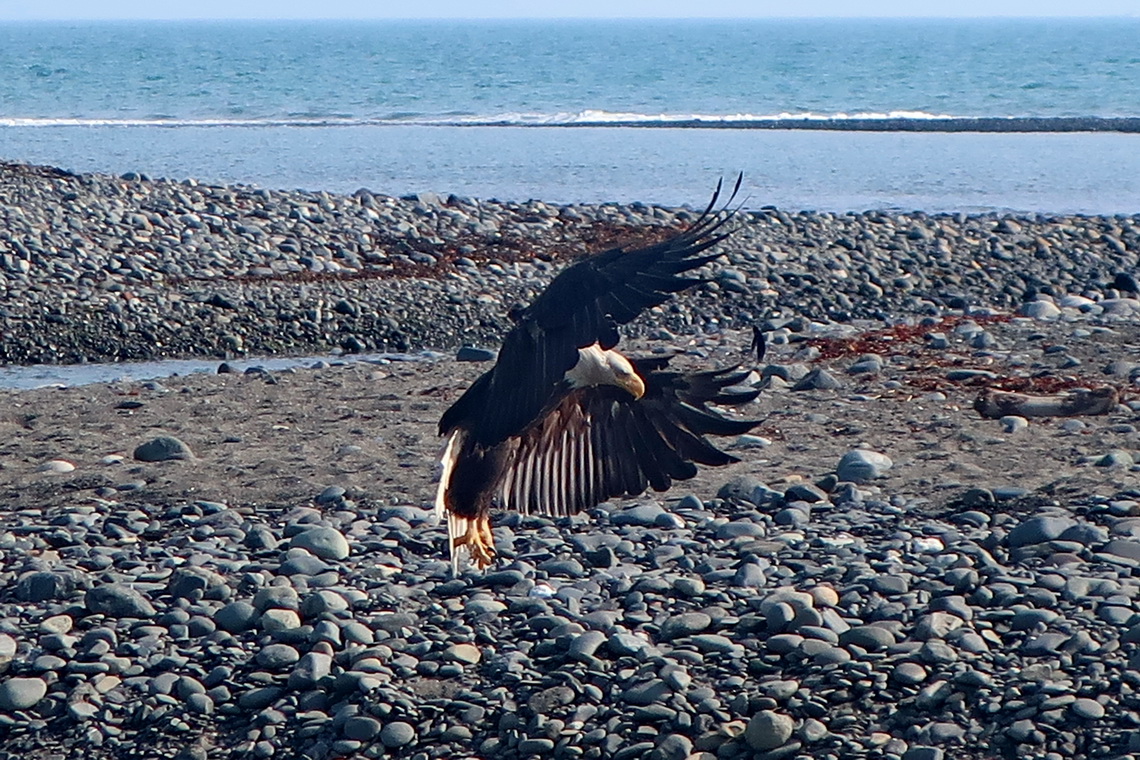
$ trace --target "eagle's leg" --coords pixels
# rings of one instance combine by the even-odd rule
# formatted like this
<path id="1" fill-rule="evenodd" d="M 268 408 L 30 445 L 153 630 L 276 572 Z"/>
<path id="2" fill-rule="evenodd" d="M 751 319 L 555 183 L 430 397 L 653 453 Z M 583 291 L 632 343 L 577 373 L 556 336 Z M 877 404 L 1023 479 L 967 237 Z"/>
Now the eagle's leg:
<path id="1" fill-rule="evenodd" d="M 472 562 L 480 569 L 484 569 L 494 562 L 496 552 L 494 546 L 494 539 L 491 528 L 489 515 L 482 515 L 467 520 L 467 531 L 455 541 L 455 546 L 467 546 Z"/>

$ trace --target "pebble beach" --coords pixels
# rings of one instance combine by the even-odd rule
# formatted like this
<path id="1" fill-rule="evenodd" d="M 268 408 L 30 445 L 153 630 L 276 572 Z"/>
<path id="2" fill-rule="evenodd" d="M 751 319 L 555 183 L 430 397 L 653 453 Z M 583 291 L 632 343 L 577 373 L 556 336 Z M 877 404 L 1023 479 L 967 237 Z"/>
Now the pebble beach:
<path id="1" fill-rule="evenodd" d="M 697 218 L 709 189 L 695 188 L 693 207 L 520 203 L 432 194 L 405 197 L 274 190 L 0 164 L 0 360 L 13 365 L 198 357 L 217 358 L 219 373 L 0 393 L 0 754 L 25 757 L 330 758 L 340 757 L 775 760 L 786 758 L 1121 758 L 1140 751 L 1140 341 L 1140 216 L 787 212 L 748 201 L 703 284 L 644 316 L 626 332 L 632 352 L 673 351 L 681 367 L 751 364 L 752 327 L 763 330 L 770 350 L 747 381 L 764 392 L 741 412 L 762 422 L 752 434 L 719 442 L 742 461 L 650 495 L 607 503 L 566 521 L 503 514 L 494 521 L 500 561 L 486 573 L 451 574 L 443 529 L 431 514 L 439 415 L 488 365 L 515 302 L 532 299 L 564 264 L 600 248 L 656 242 Z M 972 405 L 983 388 L 1048 395 L 1111 385 L 1121 402 L 1100 416 L 983 418 Z M 226 372 L 233 358 L 322 354 L 329 358 L 298 370 Z M 402 357 L 348 362 L 354 354 L 389 351 Z"/>

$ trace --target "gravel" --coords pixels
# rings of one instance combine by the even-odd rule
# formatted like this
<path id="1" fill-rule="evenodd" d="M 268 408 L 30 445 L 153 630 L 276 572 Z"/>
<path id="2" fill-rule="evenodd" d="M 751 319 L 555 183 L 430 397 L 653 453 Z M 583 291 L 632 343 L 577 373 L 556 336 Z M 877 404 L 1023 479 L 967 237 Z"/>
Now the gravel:
<path id="1" fill-rule="evenodd" d="M 789 214 L 768 210 L 743 213 L 741 230 L 724 249 L 731 272 L 655 313 L 640 329 L 666 332 L 694 360 L 739 358 L 747 347 L 734 328 L 763 327 L 772 360 L 748 380 L 765 388 L 761 437 L 732 448 L 745 462 L 636 500 L 606 503 L 568 520 L 505 514 L 494 519 L 500 561 L 486 573 L 453 573 L 444 553 L 445 529 L 430 517 L 429 424 L 469 377 L 422 375 L 398 362 L 288 374 L 230 374 L 158 385 L 9 395 L 4 512 L 0 512 L 0 744 L 7 756 L 172 757 L 405 757 L 764 758 L 1120 757 L 1134 751 L 1140 677 L 1140 487 L 1136 409 L 1126 402 L 1104 419 L 964 422 L 963 390 L 994 381 L 1095 377 L 1134 385 L 1132 337 L 1140 308 L 1128 286 L 1140 252 L 1137 218 Z M 0 171 L 5 360 L 22 362 L 157 356 L 494 345 L 511 302 L 532 295 L 581 244 L 689 220 L 687 209 L 494 203 L 455 198 L 349 197 L 59 173 L 5 164 Z M 74 441 L 115 423 L 129 426 L 95 456 L 73 456 Z M 188 457 L 139 457 L 138 444 L 175 431 Z M 219 424 L 220 408 L 249 414 L 241 437 Z M 304 468 L 321 455 L 334 461 L 317 485 Z M 790 392 L 824 362 L 831 381 Z M 67 416 L 41 415 L 58 398 L 68 398 Z M 86 415 L 89 394 L 109 418 Z M 866 410 L 893 410 L 872 427 Z"/>

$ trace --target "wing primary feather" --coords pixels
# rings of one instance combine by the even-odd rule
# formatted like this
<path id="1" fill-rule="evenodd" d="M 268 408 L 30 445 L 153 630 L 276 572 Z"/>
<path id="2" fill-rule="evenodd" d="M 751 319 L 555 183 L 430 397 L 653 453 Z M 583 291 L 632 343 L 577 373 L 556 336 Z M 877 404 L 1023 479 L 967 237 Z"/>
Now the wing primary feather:
<path id="1" fill-rule="evenodd" d="M 564 458 L 565 452 L 565 427 L 560 427 L 557 432 L 556 442 L 552 454 L 552 465 L 554 476 L 553 501 L 551 512 L 556 515 L 563 515 L 565 506 L 564 502 L 566 489 L 566 474 Z"/>

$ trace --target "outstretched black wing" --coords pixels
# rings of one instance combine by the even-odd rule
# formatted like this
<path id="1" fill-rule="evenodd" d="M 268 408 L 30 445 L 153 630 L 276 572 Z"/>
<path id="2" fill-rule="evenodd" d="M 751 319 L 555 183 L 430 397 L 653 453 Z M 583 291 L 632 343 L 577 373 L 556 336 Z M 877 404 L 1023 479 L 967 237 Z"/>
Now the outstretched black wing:
<path id="1" fill-rule="evenodd" d="M 511 444 L 496 495 L 499 507 L 526 513 L 569 515 L 614 497 L 638 495 L 649 487 L 662 492 L 675 481 L 695 477 L 698 464 L 718 466 L 738 461 L 709 442 L 706 435 L 738 435 L 750 431 L 759 421 L 728 418 L 708 407 L 708 403 L 737 406 L 755 399 L 759 391 L 731 389 L 749 374 L 734 367 L 691 374 L 666 371 L 667 358 L 656 357 L 632 362 L 647 382 L 646 394 L 640 401 L 613 387 L 601 386 L 573 391 Z"/>
<path id="2" fill-rule="evenodd" d="M 578 360 L 578 349 L 597 343 L 608 349 L 618 342 L 616 326 L 633 320 L 642 310 L 661 304 L 671 295 L 703 281 L 682 275 L 715 259 L 719 254 L 704 253 L 732 233 L 723 229 L 734 212 L 725 210 L 733 201 L 742 181 L 740 177 L 721 211 L 715 210 L 723 188 L 719 182 L 708 207 L 687 230 L 661 243 L 636 250 L 616 248 L 589 257 L 563 270 L 529 306 L 516 315 L 516 324 L 505 338 L 496 365 L 473 385 L 441 419 L 440 432 L 444 433 L 465 422 L 477 444 L 492 446 L 518 434 L 556 401 L 561 381 Z"/>

